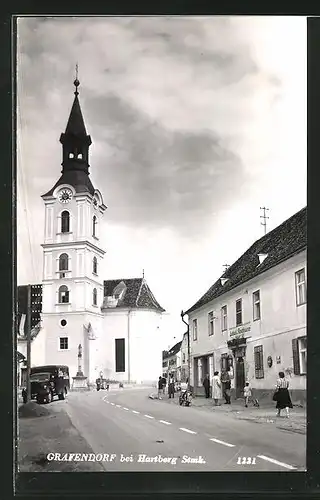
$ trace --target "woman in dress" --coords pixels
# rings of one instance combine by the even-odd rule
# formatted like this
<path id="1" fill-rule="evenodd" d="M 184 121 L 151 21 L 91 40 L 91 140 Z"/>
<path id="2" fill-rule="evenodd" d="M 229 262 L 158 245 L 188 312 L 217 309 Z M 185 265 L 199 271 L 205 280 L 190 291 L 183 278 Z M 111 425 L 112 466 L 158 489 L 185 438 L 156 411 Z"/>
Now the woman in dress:
<path id="1" fill-rule="evenodd" d="M 219 402 L 222 396 L 221 389 L 221 382 L 218 371 L 216 371 L 215 370 L 214 375 L 212 382 L 212 398 L 214 399 L 215 405 L 216 406 L 221 406 L 221 404 Z"/>
<path id="2" fill-rule="evenodd" d="M 276 407 L 278 411 L 277 416 L 280 416 L 282 409 L 286 409 L 286 417 L 289 418 L 289 408 L 293 408 L 293 407 L 288 389 L 289 385 L 289 381 L 285 377 L 284 372 L 279 372 L 279 378 L 276 385 L 276 399 L 277 403 Z"/>

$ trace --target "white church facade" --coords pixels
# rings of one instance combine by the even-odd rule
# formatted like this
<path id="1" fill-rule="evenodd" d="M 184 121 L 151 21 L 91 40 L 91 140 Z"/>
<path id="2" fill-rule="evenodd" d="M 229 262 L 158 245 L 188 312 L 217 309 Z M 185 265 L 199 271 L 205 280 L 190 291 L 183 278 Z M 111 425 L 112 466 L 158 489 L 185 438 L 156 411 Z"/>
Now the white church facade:
<path id="1" fill-rule="evenodd" d="M 37 285 L 41 299 L 37 309 L 33 314 L 33 328 L 31 354 L 31 366 L 55 364 L 69 365 L 71 379 L 78 372 L 78 348 L 81 344 L 83 356 L 82 370 L 91 384 L 101 375 L 110 380 L 131 383 L 155 383 L 162 371 L 161 318 L 164 310 L 155 299 L 144 278 L 104 280 L 101 271 L 106 251 L 102 248 L 99 236 L 103 226 L 106 209 L 101 192 L 93 186 L 89 176 L 89 150 L 91 138 L 86 131 L 78 96 L 79 81 L 75 80 L 75 96 L 66 129 L 60 138 L 63 155 L 61 176 L 52 189 L 42 196 L 45 209 L 45 222 L 43 247 L 43 277 L 41 286 Z M 18 339 L 17 346 L 21 360 L 26 354 L 26 287 L 21 287 L 18 296 Z"/>

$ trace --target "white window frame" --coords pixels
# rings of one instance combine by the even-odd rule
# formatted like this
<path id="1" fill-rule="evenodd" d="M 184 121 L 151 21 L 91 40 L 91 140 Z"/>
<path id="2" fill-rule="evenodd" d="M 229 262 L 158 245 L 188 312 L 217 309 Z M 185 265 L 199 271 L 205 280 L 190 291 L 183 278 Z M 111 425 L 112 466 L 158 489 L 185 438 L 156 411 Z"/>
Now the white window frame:
<path id="1" fill-rule="evenodd" d="M 253 304 L 253 321 L 256 321 L 261 319 L 261 304 L 260 293 L 260 289 L 253 292 L 252 296 Z M 258 315 L 257 313 L 258 310 Z"/>
<path id="2" fill-rule="evenodd" d="M 227 311 L 227 305 L 225 305 L 221 307 L 221 330 L 222 332 L 227 330 L 228 328 Z"/>
<path id="3" fill-rule="evenodd" d="M 58 350 L 61 351 L 69 351 L 70 349 L 69 340 L 69 336 L 65 335 L 61 336 L 59 336 L 58 341 Z M 61 342 L 60 344 L 61 339 L 67 339 L 67 343 L 68 347 L 66 349 L 62 348 L 61 347 Z"/>
<path id="4" fill-rule="evenodd" d="M 295 273 L 295 278 L 296 298 L 296 305 L 297 307 L 306 303 L 306 273 L 305 268 L 302 268 Z M 300 289 L 304 290 L 303 291 L 303 299 L 300 303 Z M 303 273 L 304 277 L 302 281 L 299 281 L 299 276 Z"/>
<path id="5" fill-rule="evenodd" d="M 235 305 L 236 313 L 236 326 L 239 326 L 243 324 L 243 313 L 242 302 L 242 298 L 236 300 L 236 307 Z M 239 313 L 241 313 L 241 321 L 242 322 L 238 323 L 237 318 Z M 240 311 L 237 311 L 237 304 L 239 303 L 241 304 L 241 308 Z"/>
<path id="6" fill-rule="evenodd" d="M 194 319 L 192 323 L 193 329 L 193 341 L 197 341 L 198 337 L 198 324 L 197 319 Z"/>
<path id="7" fill-rule="evenodd" d="M 300 371 L 300 375 L 306 375 L 307 371 L 307 366 L 306 369 L 304 370 L 302 370 L 302 353 L 305 353 L 305 364 L 307 365 L 307 344 L 305 347 L 301 348 L 301 345 L 303 341 L 306 341 L 306 337 L 300 337 L 302 338 L 298 338 L 298 347 L 299 361 Z"/>
<path id="8" fill-rule="evenodd" d="M 208 314 L 208 336 L 213 336 L 215 332 L 214 331 L 214 312 L 212 311 L 211 310 Z"/>

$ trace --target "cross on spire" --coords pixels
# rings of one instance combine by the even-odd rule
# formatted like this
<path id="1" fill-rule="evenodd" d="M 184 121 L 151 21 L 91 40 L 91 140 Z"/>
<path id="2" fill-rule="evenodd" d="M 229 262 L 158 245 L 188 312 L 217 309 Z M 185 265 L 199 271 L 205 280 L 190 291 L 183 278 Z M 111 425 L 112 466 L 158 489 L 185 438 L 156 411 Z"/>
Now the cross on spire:
<path id="1" fill-rule="evenodd" d="M 80 86 L 80 83 L 78 79 L 78 63 L 76 63 L 75 71 L 76 75 L 76 77 L 74 81 L 74 84 L 76 88 L 75 92 L 74 92 L 76 96 L 79 94 L 78 90 L 79 84 Z"/>

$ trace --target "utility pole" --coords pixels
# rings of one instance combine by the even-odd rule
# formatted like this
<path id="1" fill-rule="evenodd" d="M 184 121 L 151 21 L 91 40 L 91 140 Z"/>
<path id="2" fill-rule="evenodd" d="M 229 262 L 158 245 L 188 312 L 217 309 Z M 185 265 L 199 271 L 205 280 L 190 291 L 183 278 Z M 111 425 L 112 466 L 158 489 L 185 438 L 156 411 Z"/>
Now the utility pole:
<path id="1" fill-rule="evenodd" d="M 267 227 L 266 220 L 270 218 L 267 216 L 266 215 L 266 211 L 269 211 L 269 208 L 264 207 L 260 207 L 260 210 L 263 210 L 263 215 L 260 216 L 260 219 L 263 219 L 263 223 L 262 221 L 261 224 L 264 228 L 264 234 L 268 233 L 267 232 Z"/>
<path id="2" fill-rule="evenodd" d="M 190 334 L 189 323 L 187 323 L 184 319 L 185 313 L 182 309 L 181 314 L 181 318 L 183 322 L 187 327 L 187 333 L 188 351 L 188 389 L 190 392 L 190 365 L 191 362 L 190 357 Z"/>
<path id="3" fill-rule="evenodd" d="M 31 317 L 32 308 L 31 301 L 31 285 L 29 284 L 27 288 L 27 313 L 26 317 L 27 325 L 27 371 L 26 375 L 27 391 L 27 401 L 28 403 L 31 399 L 31 383 L 30 379 L 31 367 L 31 328 L 32 330 Z"/>

